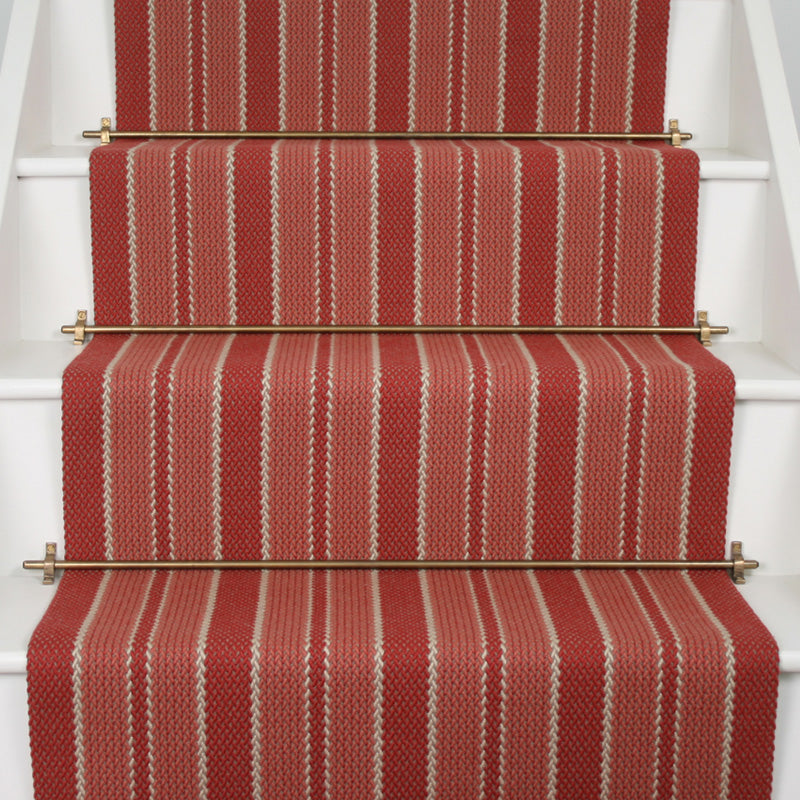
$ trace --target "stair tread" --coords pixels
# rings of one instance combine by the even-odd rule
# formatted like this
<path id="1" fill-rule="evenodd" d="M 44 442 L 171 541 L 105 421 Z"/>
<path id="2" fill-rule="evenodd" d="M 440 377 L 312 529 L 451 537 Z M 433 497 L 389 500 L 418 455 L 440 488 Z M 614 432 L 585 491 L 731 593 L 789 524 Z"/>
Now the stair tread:
<path id="1" fill-rule="evenodd" d="M 61 145 L 19 156 L 16 161 L 16 169 L 18 178 L 51 177 L 89 177 L 89 157 L 92 147 L 85 145 Z M 696 148 L 700 158 L 700 180 L 765 180 L 769 178 L 771 164 L 766 160 L 752 157 L 726 149 L 710 148 Z"/>
<path id="2" fill-rule="evenodd" d="M 33 575 L 0 576 L 0 674 L 21 674 L 25 672 L 27 644 L 34 629 L 54 595 L 54 588 L 45 586 Z M 780 651 L 780 668 L 783 673 L 800 673 L 800 629 L 795 623 L 800 614 L 800 575 L 768 576 L 752 575 L 741 589 L 744 596 L 776 638 Z"/>
<path id="3" fill-rule="evenodd" d="M 61 395 L 61 376 L 64 369 L 81 350 L 69 344 L 65 337 L 65 341 L 20 341 L 6 342 L 0 345 L 0 400 L 23 399 L 58 399 Z M 800 400 L 800 373 L 778 357 L 760 342 L 720 342 L 712 346 L 712 353 L 732 367 L 736 377 L 737 400 L 759 400 L 763 399 Z"/>

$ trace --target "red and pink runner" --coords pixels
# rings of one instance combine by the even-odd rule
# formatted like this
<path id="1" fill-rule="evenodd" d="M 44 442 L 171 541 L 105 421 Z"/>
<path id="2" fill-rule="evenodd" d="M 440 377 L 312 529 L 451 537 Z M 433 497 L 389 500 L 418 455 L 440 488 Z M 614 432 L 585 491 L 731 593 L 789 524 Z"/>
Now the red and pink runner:
<path id="1" fill-rule="evenodd" d="M 34 774 L 37 799 L 178 798 L 769 798 L 778 674 L 776 644 L 726 575 L 682 572 L 304 571 L 165 572 L 66 574 L 30 645 L 28 668 Z M 79 559 L 610 559 L 718 559 L 723 557 L 734 388 L 731 372 L 691 337 L 651 336 L 150 334 L 98 336 L 68 368 L 63 378 L 66 556 Z M 655 144 L 492 141 L 230 141 L 127 142 L 96 149 L 91 166 L 96 322 L 103 324 L 523 324 L 684 325 L 692 321 L 697 224 L 698 163 L 692 152 Z M 669 3 L 660 0 L 458 1 L 434 0 L 116 0 L 119 128 L 369 130 L 661 130 Z"/>

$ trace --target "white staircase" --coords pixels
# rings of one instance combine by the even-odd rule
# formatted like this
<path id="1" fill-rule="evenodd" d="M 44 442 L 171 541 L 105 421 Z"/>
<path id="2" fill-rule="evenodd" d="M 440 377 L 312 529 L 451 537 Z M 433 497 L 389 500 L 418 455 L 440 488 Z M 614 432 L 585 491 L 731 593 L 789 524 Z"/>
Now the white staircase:
<path id="1" fill-rule="evenodd" d="M 745 555 L 763 564 L 742 590 L 777 637 L 782 652 L 774 798 L 797 799 L 800 780 L 800 537 L 794 526 L 800 527 L 800 155 L 768 0 L 673 0 L 666 111 L 696 136 L 692 144 L 701 154 L 700 238 L 697 307 L 710 309 L 712 324 L 729 324 L 733 333 L 714 344 L 714 352 L 732 366 L 738 379 L 728 537 L 745 541 Z M 77 308 L 91 308 L 88 160 L 90 146 L 80 139 L 81 129 L 97 127 L 100 115 L 113 114 L 113 25 L 111 0 L 15 0 L 0 81 L 0 754 L 1 796 L 7 800 L 32 799 L 25 685 L 26 642 L 54 590 L 20 568 L 22 559 L 40 557 L 45 540 L 61 540 L 60 374 L 77 350 L 58 328 L 73 321 Z M 736 698 L 741 714 L 748 714 L 749 697 Z M 747 764 L 738 764 L 738 780 L 747 781 Z M 706 468 L 717 469 L 710 453 Z"/>

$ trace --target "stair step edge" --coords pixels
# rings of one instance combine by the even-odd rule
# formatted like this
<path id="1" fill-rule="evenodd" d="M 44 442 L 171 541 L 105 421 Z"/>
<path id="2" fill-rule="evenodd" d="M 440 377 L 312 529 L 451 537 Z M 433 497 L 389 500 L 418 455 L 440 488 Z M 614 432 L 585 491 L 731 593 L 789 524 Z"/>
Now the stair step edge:
<path id="1" fill-rule="evenodd" d="M 77 146 L 58 146 L 39 153 L 21 156 L 16 159 L 16 170 L 18 178 L 88 177 L 89 173 L 89 148 Z M 767 180 L 770 175 L 770 164 L 766 160 L 751 158 L 728 150 L 712 149 L 697 149 L 701 160 L 700 171 L 700 180 Z"/>
<path id="2" fill-rule="evenodd" d="M 61 396 L 61 376 L 66 366 L 81 351 L 62 341 L 19 341 L 0 345 L 0 400 L 59 400 Z M 758 342 L 721 342 L 712 346 L 712 353 L 731 366 L 736 376 L 736 400 L 741 401 L 765 400 L 788 401 L 800 401 L 800 374 Z"/>
<path id="3" fill-rule="evenodd" d="M 26 674 L 26 647 L 35 627 L 53 597 L 54 588 L 42 585 L 35 577 L 28 575 L 0 576 L 0 674 Z M 764 576 L 752 575 L 741 589 L 745 597 L 775 636 L 780 650 L 780 669 L 782 673 L 800 673 L 800 630 L 794 621 L 800 617 L 800 575 L 776 576 Z"/>

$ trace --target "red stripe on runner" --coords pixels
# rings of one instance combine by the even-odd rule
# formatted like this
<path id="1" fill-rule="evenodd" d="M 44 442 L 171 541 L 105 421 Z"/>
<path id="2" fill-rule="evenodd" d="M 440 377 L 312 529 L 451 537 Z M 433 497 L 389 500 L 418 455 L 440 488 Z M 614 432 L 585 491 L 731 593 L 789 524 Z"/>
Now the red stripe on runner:
<path id="1" fill-rule="evenodd" d="M 261 559 L 260 537 L 252 534 L 261 529 L 260 495 L 256 490 L 260 483 L 262 380 L 262 369 L 272 337 L 237 336 L 234 340 L 227 362 L 235 366 L 224 370 L 222 377 L 221 408 L 221 482 L 222 524 L 224 529 L 222 559 Z"/>
<path id="2" fill-rule="evenodd" d="M 426 796 L 427 729 L 428 677 L 427 673 L 428 637 L 425 622 L 425 613 L 417 575 L 412 572 L 379 572 L 384 649 L 383 692 L 383 793 L 385 797 L 421 798 Z"/>
<path id="3" fill-rule="evenodd" d="M 129 280 L 129 244 L 127 232 L 121 222 L 127 219 L 128 198 L 126 160 L 128 150 L 136 146 L 136 142 L 116 142 L 103 148 L 104 152 L 99 156 L 100 148 L 95 149 L 90 157 L 92 247 L 94 299 L 94 315 L 96 324 L 131 324 L 131 300 Z"/>
<path id="4" fill-rule="evenodd" d="M 103 419 L 103 376 L 108 365 L 129 337 L 122 335 L 111 335 L 94 339 L 84 348 L 80 358 L 70 364 L 65 371 L 63 381 L 63 479 L 66 556 L 70 558 L 100 560 L 105 558 L 104 535 L 105 527 L 103 493 L 104 480 Z"/>
<path id="5" fill-rule="evenodd" d="M 413 283 L 409 266 L 414 263 L 414 247 L 413 242 L 415 193 L 413 182 L 407 178 L 414 173 L 414 152 L 410 142 L 394 141 L 382 143 L 379 149 L 379 220 L 378 224 L 379 256 L 378 275 L 380 290 L 379 324 L 406 324 L 413 319 Z"/>
<path id="6" fill-rule="evenodd" d="M 247 70 L 246 83 L 248 96 L 246 126 L 248 130 L 279 130 L 279 27 L 276 21 L 279 16 L 280 0 L 247 0 L 246 13 L 247 18 L 246 31 L 246 57 Z"/>
<path id="7" fill-rule="evenodd" d="M 633 97 L 633 109 L 631 130 L 635 132 L 650 132 L 664 114 L 664 101 L 663 88 L 666 80 L 667 42 L 669 26 L 670 4 L 659 0 L 638 0 L 637 15 L 639 22 L 637 26 Z"/>
<path id="8" fill-rule="evenodd" d="M 520 319 L 533 318 L 555 319 L 555 288 L 556 284 L 555 267 L 557 244 L 556 226 L 551 222 L 557 218 L 558 198 L 558 155 L 553 147 L 536 148 L 521 147 L 522 187 L 520 270 Z"/>
<path id="9" fill-rule="evenodd" d="M 396 3 L 378 2 L 377 7 L 377 38 L 376 51 L 377 55 L 376 84 L 376 130 L 389 131 L 408 131 L 408 97 L 410 12 L 408 3 Z"/>
<path id="10" fill-rule="evenodd" d="M 148 8 L 146 3 L 123 2 L 117 1 L 115 9 L 115 28 L 117 125 L 120 129 L 139 130 L 149 129 L 149 118 L 150 104 L 149 100 L 148 31 Z"/>
<path id="11" fill-rule="evenodd" d="M 234 166 L 236 241 L 236 278 L 237 322 L 243 325 L 257 325 L 273 318 L 271 277 L 274 272 L 271 223 L 273 208 L 270 177 L 275 150 L 274 146 L 267 149 L 258 146 L 258 142 L 244 141 L 237 146 Z M 262 104 L 253 104 L 258 108 Z"/>
<path id="12" fill-rule="evenodd" d="M 101 573 L 70 573 L 59 580 L 58 591 L 59 603 L 51 605 L 34 632 L 29 645 L 27 663 L 28 682 L 29 724 L 35 793 L 36 797 L 46 797 L 54 785 L 67 792 L 76 792 L 76 743 L 74 735 L 73 682 L 73 651 L 81 624 L 88 613 L 103 577 Z M 63 727 L 59 726 L 60 735 L 54 735 L 53 719 L 62 720 Z"/>
<path id="13" fill-rule="evenodd" d="M 416 534 L 417 487 L 421 381 L 418 351 L 413 343 L 403 339 L 402 335 L 381 335 L 380 339 L 381 371 L 378 487 L 379 506 L 378 511 L 379 559 L 403 558 L 416 549 L 408 539 Z"/>
<path id="14" fill-rule="evenodd" d="M 206 756 L 208 779 L 208 797 L 222 799 L 250 796 L 251 788 L 251 766 L 250 749 L 252 718 L 250 674 L 250 660 L 243 657 L 231 658 L 231 653 L 244 654 L 249 652 L 256 617 L 258 592 L 261 575 L 259 571 L 221 572 L 217 598 L 208 634 L 205 687 L 207 715 Z M 248 598 L 249 602 L 242 602 L 241 598 Z"/>
<path id="15" fill-rule="evenodd" d="M 541 571 L 537 576 L 547 602 L 559 641 L 560 663 L 558 772 L 558 797 L 587 798 L 600 796 L 600 771 L 603 722 L 604 672 L 603 666 L 604 648 L 599 630 L 575 574 L 557 574 Z"/>

